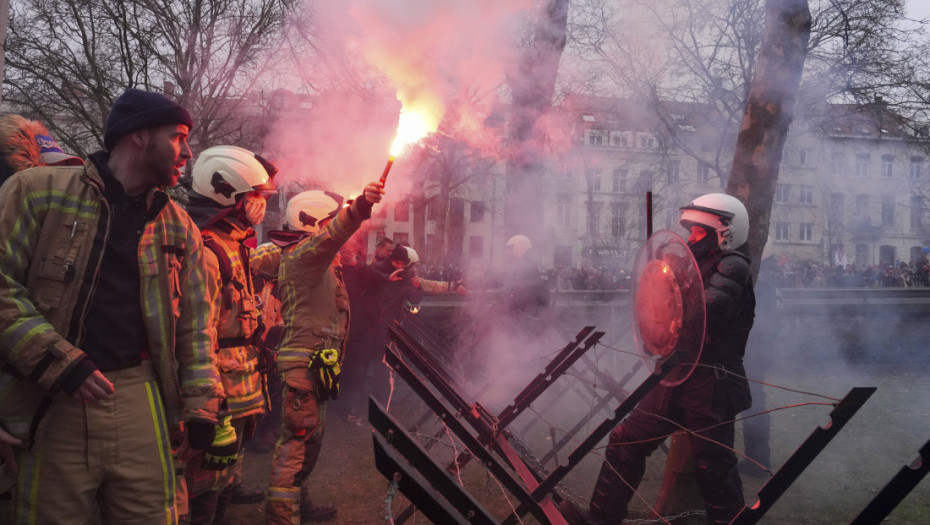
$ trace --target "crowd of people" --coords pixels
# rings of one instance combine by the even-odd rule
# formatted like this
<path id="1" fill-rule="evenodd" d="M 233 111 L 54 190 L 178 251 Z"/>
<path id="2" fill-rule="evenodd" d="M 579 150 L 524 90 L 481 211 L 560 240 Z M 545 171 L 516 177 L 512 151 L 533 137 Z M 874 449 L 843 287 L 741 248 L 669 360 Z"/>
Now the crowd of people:
<path id="1" fill-rule="evenodd" d="M 104 124 L 103 148 L 82 160 L 64 153 L 48 134 L 25 120 L 12 123 L 26 141 L 8 139 L 0 201 L 0 489 L 10 499 L 8 523 L 71 524 L 96 516 L 105 524 L 221 524 L 232 504 L 264 500 L 265 523 L 277 525 L 332 520 L 337 507 L 314 500 L 313 470 L 322 449 L 328 406 L 342 394 L 337 415 L 359 422 L 367 395 L 384 396 L 384 367 L 376 366 L 391 324 L 417 305 L 424 294 L 467 293 L 468 271 L 418 274 L 419 254 L 411 246 L 380 239 L 370 264 L 352 240 L 384 195 L 384 182 L 370 182 L 353 201 L 324 190 L 303 191 L 288 200 L 283 228 L 268 233 L 269 243 L 257 245 L 253 228 L 264 220 L 267 196 L 275 192 L 276 166 L 256 153 L 231 145 L 209 146 L 194 161 L 187 205 L 182 207 L 163 190 L 178 185 L 182 170 L 194 157 L 186 139 L 195 123 L 186 109 L 162 94 L 129 88 L 115 101 Z M 561 511 L 571 525 L 620 522 L 645 470 L 645 460 L 673 430 L 688 429 L 709 522 L 728 523 L 744 502 L 733 447 L 735 414 L 751 406 L 742 360 L 756 305 L 745 247 L 749 226 L 745 207 L 732 195 L 708 194 L 683 207 L 680 222 L 690 233 L 686 247 L 695 255 L 704 284 L 707 334 L 699 366 L 679 381 L 657 386 L 612 434 L 590 506 L 584 508 L 562 500 Z M 540 271 L 529 237 L 517 234 L 506 241 L 507 271 L 492 282 L 506 293 L 498 311 L 540 320 L 552 290 L 567 282 L 573 289 L 616 289 L 629 285 L 624 272 L 588 271 L 553 273 Z M 254 491 L 241 486 L 241 469 L 245 453 L 259 429 L 276 437 L 269 486 Z"/>
<path id="2" fill-rule="evenodd" d="M 372 348 L 383 347 L 388 325 L 425 293 L 468 293 L 463 283 L 418 277 L 415 249 L 381 238 L 375 260 L 367 265 L 350 241 L 384 195 L 383 182 L 370 182 L 353 201 L 322 189 L 300 192 L 287 202 L 286 225 L 269 233 L 270 242 L 256 246 L 254 227 L 265 218 L 266 198 L 275 192 L 276 166 L 256 153 L 231 145 L 210 146 L 194 161 L 187 205 L 182 207 L 163 190 L 176 186 L 193 153 L 186 141 L 194 122 L 186 109 L 162 94 L 129 88 L 115 101 L 104 123 L 103 148 L 84 159 L 65 154 L 40 123 L 14 115 L 0 118 L 0 203 L 0 431 L 0 491 L 10 502 L 4 523 L 81 524 L 94 515 L 104 523 L 223 524 L 229 505 L 265 500 L 266 524 L 292 524 L 333 519 L 338 509 L 312 500 L 310 477 L 321 449 L 328 403 L 349 390 L 343 412 L 352 416 L 366 393 L 378 393 L 365 374 Z M 258 432 L 276 440 L 269 486 L 255 491 L 241 486 L 243 456 Z M 356 335 L 350 337 L 350 303 L 356 304 L 353 320 Z M 345 360 L 350 346 L 359 351 L 353 360 Z"/>

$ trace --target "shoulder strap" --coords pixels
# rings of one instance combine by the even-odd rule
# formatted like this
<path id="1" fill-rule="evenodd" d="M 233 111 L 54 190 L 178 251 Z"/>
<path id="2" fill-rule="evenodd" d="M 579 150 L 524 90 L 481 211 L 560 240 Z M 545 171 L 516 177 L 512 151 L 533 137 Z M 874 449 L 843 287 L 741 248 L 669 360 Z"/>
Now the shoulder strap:
<path id="1" fill-rule="evenodd" d="M 231 261 L 226 252 L 216 239 L 208 235 L 203 235 L 203 242 L 204 246 L 210 249 L 216 256 L 218 263 L 223 286 L 228 285 L 232 278 L 232 266 Z"/>

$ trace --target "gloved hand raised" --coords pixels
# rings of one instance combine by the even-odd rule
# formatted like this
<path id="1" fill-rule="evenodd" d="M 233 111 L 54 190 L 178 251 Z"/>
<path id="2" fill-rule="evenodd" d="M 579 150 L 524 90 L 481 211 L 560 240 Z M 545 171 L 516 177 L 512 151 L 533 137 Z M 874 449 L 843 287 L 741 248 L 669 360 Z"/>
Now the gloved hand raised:
<path id="1" fill-rule="evenodd" d="M 232 465 L 237 461 L 237 457 L 239 446 L 235 430 L 231 424 L 231 417 L 227 415 L 221 419 L 220 423 L 216 427 L 216 433 L 213 441 L 211 445 L 205 449 L 201 466 L 204 470 L 222 470 Z"/>

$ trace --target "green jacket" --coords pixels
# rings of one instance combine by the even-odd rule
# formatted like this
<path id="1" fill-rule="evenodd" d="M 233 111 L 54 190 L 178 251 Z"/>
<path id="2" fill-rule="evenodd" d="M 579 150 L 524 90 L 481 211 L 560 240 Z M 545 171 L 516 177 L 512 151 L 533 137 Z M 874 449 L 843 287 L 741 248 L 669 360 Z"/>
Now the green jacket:
<path id="1" fill-rule="evenodd" d="M 15 174 L 0 189 L 0 422 L 7 430 L 24 439 L 29 435 L 29 427 L 43 398 L 53 396 L 74 366 L 86 355 L 80 348 L 84 336 L 82 326 L 95 286 L 110 225 L 109 207 L 103 196 L 103 181 L 90 161 L 86 167 L 37 167 Z M 142 306 L 151 357 L 171 425 L 183 419 L 214 422 L 223 390 L 214 362 L 215 326 L 210 324 L 213 299 L 207 296 L 202 240 L 199 231 L 185 211 L 160 190 L 152 188 L 148 196 L 148 219 L 138 247 Z"/>

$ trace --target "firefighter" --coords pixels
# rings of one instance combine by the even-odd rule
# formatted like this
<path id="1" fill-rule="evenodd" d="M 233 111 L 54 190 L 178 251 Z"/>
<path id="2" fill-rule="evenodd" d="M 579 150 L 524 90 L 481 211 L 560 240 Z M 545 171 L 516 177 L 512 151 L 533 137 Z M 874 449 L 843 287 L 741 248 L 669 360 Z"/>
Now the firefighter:
<path id="1" fill-rule="evenodd" d="M 0 426 L 24 443 L 17 447 L 18 483 L 14 490 L 10 523 L 83 523 L 96 514 L 103 523 L 176 523 L 177 517 L 170 431 L 184 432 L 176 454 L 205 449 L 213 439 L 222 387 L 214 362 L 215 331 L 210 324 L 212 299 L 207 288 L 201 237 L 192 219 L 162 189 L 176 184 L 191 153 L 187 140 L 193 122 L 187 110 L 162 94 L 130 89 L 117 98 L 105 122 L 104 149 L 89 156 L 86 166 L 32 168 L 12 175 L 0 189 L 0 267 L 4 277 L 0 289 Z"/>
<path id="2" fill-rule="evenodd" d="M 755 303 L 749 260 L 744 252 L 749 229 L 748 215 L 743 203 L 729 195 L 716 193 L 700 196 L 681 209 L 680 224 L 689 231 L 688 244 L 700 268 L 705 291 L 706 321 L 705 339 L 700 361 L 689 378 L 675 387 L 658 385 L 640 402 L 636 409 L 611 433 L 603 464 L 588 509 L 584 510 L 568 500 L 561 502 L 562 513 L 570 525 L 591 524 L 618 524 L 625 518 L 628 504 L 644 475 L 646 459 L 669 435 L 684 428 L 689 432 L 696 478 L 705 504 L 708 524 L 728 523 L 745 506 L 734 450 L 734 415 L 752 405 L 743 364 L 743 357 L 747 339 L 753 323 Z"/>
<path id="3" fill-rule="evenodd" d="M 372 205 L 381 201 L 384 183 L 372 183 L 366 186 L 361 196 L 343 207 L 341 196 L 318 190 L 302 192 L 289 201 L 286 210 L 287 230 L 270 232 L 269 238 L 283 249 L 278 276 L 284 323 L 284 336 L 278 351 L 277 365 L 284 382 L 284 424 L 273 462 L 266 504 L 266 522 L 273 525 L 330 519 L 337 513 L 334 506 L 314 504 L 310 497 L 308 480 L 321 450 L 327 400 L 337 398 L 339 376 L 349 324 L 349 301 L 340 269 L 339 254 L 341 248 L 371 215 Z"/>
<path id="4" fill-rule="evenodd" d="M 204 243 L 204 259 L 209 277 L 207 283 L 216 299 L 214 307 L 217 338 L 216 361 L 225 392 L 225 411 L 217 430 L 217 440 L 211 447 L 187 462 L 186 475 L 190 507 L 190 523 L 195 525 L 221 522 L 231 499 L 237 503 L 254 503 L 263 500 L 264 491 L 246 491 L 240 484 L 244 446 L 254 434 L 258 420 L 268 409 L 268 398 L 261 371 L 265 359 L 262 338 L 263 326 L 256 298 L 259 292 L 253 284 L 253 275 L 277 270 L 281 251 L 273 246 L 257 250 L 248 247 L 255 234 L 252 228 L 264 220 L 267 197 L 277 192 L 272 179 L 277 170 L 272 164 L 253 152 L 234 146 L 216 146 L 204 150 L 198 157 L 193 168 L 188 211 L 201 229 Z"/>

